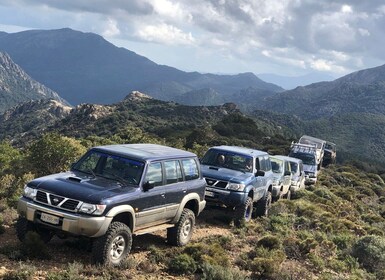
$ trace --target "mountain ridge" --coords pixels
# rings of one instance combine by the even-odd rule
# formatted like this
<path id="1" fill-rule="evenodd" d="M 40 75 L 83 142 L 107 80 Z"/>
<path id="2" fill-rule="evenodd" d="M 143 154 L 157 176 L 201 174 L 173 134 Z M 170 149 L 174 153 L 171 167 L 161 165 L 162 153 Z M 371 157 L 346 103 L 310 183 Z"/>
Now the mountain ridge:
<path id="1" fill-rule="evenodd" d="M 14 62 L 7 53 L 0 52 L 0 112 L 3 112 L 12 107 L 24 102 L 32 100 L 47 99 L 54 99 L 69 106 L 69 103 L 62 98 L 55 92 L 34 80 L 18 65 Z"/>
<path id="2" fill-rule="evenodd" d="M 0 37 L 0 49 L 8 52 L 15 62 L 22 66 L 28 74 L 40 82 L 53 89 L 72 104 L 89 103 L 111 104 L 122 100 L 129 91 L 138 90 L 152 95 L 152 89 L 157 88 L 154 97 L 168 101 L 172 100 L 173 96 L 182 95 L 188 92 L 205 88 L 212 88 L 222 94 L 228 94 L 251 86 L 261 90 L 268 90 L 273 93 L 283 91 L 280 87 L 263 81 L 251 73 L 244 73 L 232 75 L 201 74 L 197 72 L 185 72 L 166 65 L 159 65 L 144 57 L 124 48 L 117 47 L 100 36 L 93 33 L 85 33 L 67 28 L 54 30 L 40 30 L 24 31 L 16 33 L 8 33 Z M 175 83 L 174 92 L 163 91 L 161 85 Z"/>

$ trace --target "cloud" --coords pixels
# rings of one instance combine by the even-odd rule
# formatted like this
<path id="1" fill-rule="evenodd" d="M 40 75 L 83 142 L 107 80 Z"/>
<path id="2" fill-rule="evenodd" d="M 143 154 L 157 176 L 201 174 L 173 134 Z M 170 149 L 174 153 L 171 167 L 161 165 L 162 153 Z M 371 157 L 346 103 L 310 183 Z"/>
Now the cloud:
<path id="1" fill-rule="evenodd" d="M 193 44 L 195 40 L 191 33 L 184 33 L 179 29 L 173 26 L 165 24 L 158 25 L 148 25 L 144 26 L 139 30 L 137 32 L 137 36 L 143 40 L 152 42 L 161 43 L 169 45 L 189 45 Z"/>
<path id="2" fill-rule="evenodd" d="M 385 59 L 385 53 L 382 47 L 385 43 L 385 6 L 382 0 L 373 0 L 369 1 L 353 0 L 343 2 L 335 0 L 327 1 L 275 0 L 266 1 L 258 0 L 129 0 L 80 0 L 74 1 L 52 0 L 3 0 L 0 4 L 0 10 L 6 11 L 0 17 L 0 24 L 19 26 L 30 26 L 34 28 L 48 28 L 70 27 L 77 30 L 90 31 L 103 35 L 108 39 L 118 39 L 133 42 L 149 42 L 171 46 L 194 46 L 194 50 L 201 53 L 217 55 L 224 58 L 230 58 L 244 67 L 269 63 L 280 69 L 318 69 L 337 72 L 355 70 L 363 65 L 382 64 Z M 264 69 L 253 69 L 258 72 Z"/>

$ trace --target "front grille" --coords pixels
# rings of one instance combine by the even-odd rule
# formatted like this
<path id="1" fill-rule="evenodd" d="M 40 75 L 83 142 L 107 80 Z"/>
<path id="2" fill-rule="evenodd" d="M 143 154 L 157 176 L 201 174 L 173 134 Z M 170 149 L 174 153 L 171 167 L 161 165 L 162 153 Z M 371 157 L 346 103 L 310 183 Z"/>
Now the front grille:
<path id="1" fill-rule="evenodd" d="M 57 208 L 63 209 L 74 212 L 76 211 L 78 206 L 80 205 L 81 201 L 71 199 L 46 192 L 39 190 L 36 196 L 35 201 Z"/>
<path id="2" fill-rule="evenodd" d="M 227 187 L 228 183 L 228 182 L 209 178 L 205 178 L 207 185 L 208 186 L 212 187 L 223 188 L 223 189 Z"/>
<path id="3" fill-rule="evenodd" d="M 48 204 L 48 200 L 47 195 L 46 193 L 41 191 L 37 191 L 36 200 L 39 202 L 43 203 Z"/>

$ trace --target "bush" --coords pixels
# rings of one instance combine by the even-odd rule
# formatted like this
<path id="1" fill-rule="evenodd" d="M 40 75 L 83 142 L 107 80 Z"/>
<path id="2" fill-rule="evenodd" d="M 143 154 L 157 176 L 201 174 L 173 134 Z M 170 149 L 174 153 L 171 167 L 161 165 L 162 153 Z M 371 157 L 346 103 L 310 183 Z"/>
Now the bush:
<path id="1" fill-rule="evenodd" d="M 171 259 L 168 268 L 171 273 L 180 274 L 178 275 L 188 274 L 192 274 L 197 270 L 197 266 L 195 260 L 190 256 L 184 253 L 179 255 L 178 255 Z"/>
<path id="2" fill-rule="evenodd" d="M 36 267 L 32 265 L 29 265 L 20 263 L 18 269 L 17 267 L 15 271 L 10 271 L 4 274 L 1 279 L 6 280 L 30 280 L 34 279 L 34 275 L 36 270 Z"/>
<path id="3" fill-rule="evenodd" d="M 260 246 L 271 250 L 274 249 L 280 249 L 282 245 L 282 244 L 281 240 L 277 237 L 272 235 L 262 237 L 257 243 L 257 246 Z"/>
<path id="4" fill-rule="evenodd" d="M 367 270 L 370 272 L 378 273 L 385 270 L 385 238 L 377 236 L 372 235 L 370 236 L 366 236 L 359 239 L 354 245 L 352 249 L 352 256 L 357 258 L 359 263 Z"/>
<path id="5" fill-rule="evenodd" d="M 203 263 L 201 267 L 202 271 L 202 275 L 201 279 L 204 280 L 243 280 L 248 279 L 239 269 L 233 268 L 225 268 L 221 266 L 216 265 L 212 265 L 208 263 Z"/>

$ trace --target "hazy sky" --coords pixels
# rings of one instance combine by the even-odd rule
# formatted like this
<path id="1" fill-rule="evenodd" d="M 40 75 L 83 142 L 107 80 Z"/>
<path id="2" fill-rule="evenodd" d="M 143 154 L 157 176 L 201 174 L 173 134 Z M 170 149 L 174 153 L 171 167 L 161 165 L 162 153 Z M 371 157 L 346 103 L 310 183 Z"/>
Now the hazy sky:
<path id="1" fill-rule="evenodd" d="M 56 29 L 66 27 L 81 31 L 97 33 L 116 45 L 121 46 L 147 57 L 157 63 L 173 66 L 182 70 L 218 73 L 238 73 L 242 72 L 267 73 L 295 76 L 315 71 L 319 71 L 336 76 L 340 76 L 354 71 L 381 65 L 385 63 L 385 0 L 358 0 L 348 1 L 326 0 L 154 0 L 0 0 L 0 31 L 15 32 L 28 29 Z"/>

